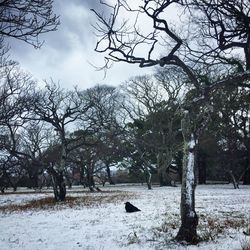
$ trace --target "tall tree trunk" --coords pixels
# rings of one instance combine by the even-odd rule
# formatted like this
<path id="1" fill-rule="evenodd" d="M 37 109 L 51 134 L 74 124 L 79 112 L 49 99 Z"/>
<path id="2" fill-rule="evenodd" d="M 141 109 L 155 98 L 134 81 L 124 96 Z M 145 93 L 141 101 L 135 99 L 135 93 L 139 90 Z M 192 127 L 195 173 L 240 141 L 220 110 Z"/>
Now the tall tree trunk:
<path id="1" fill-rule="evenodd" d="M 86 172 L 87 172 L 85 168 L 85 167 L 80 165 L 80 184 L 84 186 L 85 189 L 87 187 L 86 176 Z"/>
<path id="2" fill-rule="evenodd" d="M 148 167 L 146 165 L 143 169 L 144 174 L 148 189 L 151 190 L 152 188 L 151 178 L 152 176 Z"/>
<path id="3" fill-rule="evenodd" d="M 247 40 L 247 42 L 244 49 L 245 54 L 246 66 L 246 70 L 250 70 L 250 35 L 248 35 Z"/>
<path id="4" fill-rule="evenodd" d="M 195 145 L 194 136 L 192 135 L 188 143 L 189 144 L 185 146 L 184 151 L 183 166 L 182 177 L 181 200 L 181 226 L 175 240 L 181 241 L 185 241 L 189 243 L 195 244 L 198 238 L 197 233 L 198 217 L 195 211 L 195 185 L 194 162 L 194 149 Z"/>
<path id="5" fill-rule="evenodd" d="M 95 191 L 94 190 L 95 184 L 93 174 L 93 170 L 92 172 L 93 167 L 91 163 L 87 166 L 86 173 L 87 185 L 91 192 Z"/>
<path id="6" fill-rule="evenodd" d="M 230 175 L 234 188 L 235 189 L 239 189 L 239 182 L 236 180 L 235 175 L 234 175 L 232 170 L 228 171 L 229 176 Z"/>
<path id="7" fill-rule="evenodd" d="M 147 183 L 148 190 L 151 190 L 152 188 L 151 178 L 151 174 L 150 174 L 146 181 Z"/>
<path id="8" fill-rule="evenodd" d="M 64 201 L 66 196 L 66 186 L 64 180 L 64 176 L 62 171 L 58 171 L 58 172 L 52 167 L 51 166 L 48 170 L 48 171 L 50 174 L 51 175 L 53 188 L 55 201 Z"/>
<path id="9" fill-rule="evenodd" d="M 111 185 L 114 185 L 115 184 L 112 179 L 111 177 L 111 173 L 110 168 L 108 164 L 106 164 L 106 169 L 108 177 L 108 180 Z"/>
<path id="10" fill-rule="evenodd" d="M 64 178 L 64 174 L 66 163 L 67 154 L 66 151 L 66 142 L 63 138 L 62 141 L 62 149 L 60 163 L 57 180 L 57 184 L 59 192 L 59 201 L 64 201 L 66 197 L 66 186 Z"/>
<path id="11" fill-rule="evenodd" d="M 63 172 L 60 172 L 58 178 L 59 195 L 59 201 L 64 201 L 66 197 L 66 186 L 65 184 Z"/>

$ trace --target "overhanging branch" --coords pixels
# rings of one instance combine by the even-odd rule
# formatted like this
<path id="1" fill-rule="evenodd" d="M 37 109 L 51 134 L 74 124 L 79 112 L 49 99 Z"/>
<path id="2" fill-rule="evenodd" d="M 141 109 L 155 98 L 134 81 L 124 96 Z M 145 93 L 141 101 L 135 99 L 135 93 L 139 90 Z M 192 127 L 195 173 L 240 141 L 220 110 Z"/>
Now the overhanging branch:
<path id="1" fill-rule="evenodd" d="M 232 85 L 241 87 L 245 87 L 250 88 L 250 82 L 248 82 L 246 81 L 250 81 L 250 70 L 244 72 L 242 72 L 226 78 L 219 81 L 217 81 L 211 84 L 209 88 L 211 90 L 216 88 L 221 87 L 225 85 Z"/>

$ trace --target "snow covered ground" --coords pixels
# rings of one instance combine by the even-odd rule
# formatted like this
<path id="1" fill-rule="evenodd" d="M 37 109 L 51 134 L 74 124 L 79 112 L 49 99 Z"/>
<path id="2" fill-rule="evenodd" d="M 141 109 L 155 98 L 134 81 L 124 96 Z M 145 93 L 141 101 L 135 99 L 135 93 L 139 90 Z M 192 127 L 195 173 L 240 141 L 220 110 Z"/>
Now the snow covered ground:
<path id="1" fill-rule="evenodd" d="M 180 199 L 180 187 L 175 188 L 169 187 L 155 187 L 151 190 L 147 190 L 145 186 L 137 185 L 119 185 L 102 188 L 102 193 L 75 192 L 75 188 L 67 196 L 87 198 L 96 202 L 69 207 L 61 204 L 45 209 L 34 209 L 11 211 L 1 209 L 7 206 L 28 203 L 32 200 L 54 196 L 51 192 L 11 194 L 0 195 L 0 249 L 5 250 L 13 249 L 20 250 L 38 250 L 42 249 L 51 250 L 69 250 L 73 249 L 94 250 L 110 250 L 127 249 L 131 250 L 166 249 L 186 249 L 221 250 L 228 249 L 233 250 L 242 249 L 244 244 L 250 243 L 250 236 L 246 236 L 242 233 L 250 224 L 250 186 L 241 186 L 239 190 L 234 190 L 232 185 L 199 185 L 196 192 L 196 210 L 199 216 L 199 235 L 205 240 L 194 246 L 187 246 L 176 243 L 173 239 L 177 232 L 180 225 L 179 209 Z M 129 201 L 142 210 L 141 212 L 127 214 L 123 206 L 125 201 Z"/>

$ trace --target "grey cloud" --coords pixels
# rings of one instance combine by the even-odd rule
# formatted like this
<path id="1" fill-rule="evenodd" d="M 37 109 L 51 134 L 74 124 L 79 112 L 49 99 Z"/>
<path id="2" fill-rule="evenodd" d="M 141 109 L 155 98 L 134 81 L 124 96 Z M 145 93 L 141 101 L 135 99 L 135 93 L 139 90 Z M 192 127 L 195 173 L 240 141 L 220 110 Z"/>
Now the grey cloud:
<path id="1" fill-rule="evenodd" d="M 74 2 L 76 2 L 80 5 L 84 5 L 90 8 L 98 8 L 100 4 L 100 1 L 98 0 L 77 0 Z"/>
<path id="2" fill-rule="evenodd" d="M 72 38 L 78 40 L 80 44 L 84 47 L 89 46 L 89 39 L 93 33 L 93 29 L 91 25 L 95 20 L 95 16 L 90 10 L 91 8 L 98 9 L 103 7 L 99 2 L 99 0 L 74 0 L 70 1 L 66 0 L 56 0 L 54 3 L 54 10 L 57 15 L 60 15 L 61 24 L 56 32 L 50 32 L 41 36 L 40 39 L 45 41 L 45 46 L 53 49 L 58 51 L 58 53 L 69 53 L 75 49 L 72 42 Z M 12 48 L 19 57 L 25 57 L 28 53 L 32 53 L 33 49 L 19 41 L 13 39 L 9 39 L 9 42 Z"/>
<path id="3" fill-rule="evenodd" d="M 105 13 L 106 9 L 99 9 L 104 7 L 99 3 L 99 0 L 55 0 L 55 11 L 61 18 L 61 24 L 56 32 L 49 32 L 40 38 L 46 40 L 44 45 L 40 50 L 36 50 L 23 42 L 11 39 L 10 43 L 12 47 L 11 51 L 11 58 L 19 61 L 22 67 L 29 72 L 36 78 L 40 80 L 52 78 L 56 80 L 60 80 L 62 84 L 67 87 L 76 84 L 82 85 L 83 87 L 90 86 L 95 83 L 118 84 L 128 78 L 128 75 L 134 74 L 138 74 L 137 69 L 128 66 L 131 65 L 121 64 L 115 65 L 114 69 L 108 71 L 107 79 L 103 79 L 103 72 L 96 72 L 94 68 L 87 62 L 91 62 L 93 65 L 102 66 L 103 60 L 103 56 L 94 52 L 94 48 L 96 39 L 91 24 L 94 24 L 96 16 L 90 10 L 91 7 Z"/>
<path id="4" fill-rule="evenodd" d="M 75 3 L 79 5 L 82 5 L 90 9 L 96 9 L 98 10 L 103 9 L 103 5 L 100 4 L 100 0 L 74 0 Z M 109 3 L 109 0 L 105 0 L 106 3 Z"/>

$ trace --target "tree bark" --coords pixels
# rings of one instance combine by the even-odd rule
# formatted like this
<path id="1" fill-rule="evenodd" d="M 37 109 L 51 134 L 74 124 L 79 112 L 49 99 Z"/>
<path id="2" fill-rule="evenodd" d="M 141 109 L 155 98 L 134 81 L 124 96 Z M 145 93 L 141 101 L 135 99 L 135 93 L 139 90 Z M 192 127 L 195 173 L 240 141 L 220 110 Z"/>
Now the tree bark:
<path id="1" fill-rule="evenodd" d="M 66 187 L 64 179 L 63 172 L 61 172 L 60 171 L 58 180 L 59 194 L 59 199 L 60 201 L 64 201 L 66 196 Z"/>
<path id="2" fill-rule="evenodd" d="M 228 171 L 228 172 L 231 178 L 233 183 L 234 189 L 239 189 L 239 183 L 236 179 L 234 175 L 232 170 Z"/>
<path id="3" fill-rule="evenodd" d="M 111 177 L 111 173 L 110 168 L 108 164 L 106 164 L 106 169 L 108 177 L 108 182 L 109 180 L 110 185 L 114 185 L 115 184 L 112 179 Z"/>
<path id="4" fill-rule="evenodd" d="M 86 172 L 87 185 L 91 192 L 94 192 L 95 184 L 94 180 L 93 171 L 92 172 L 93 167 L 91 163 L 89 163 L 91 164 L 87 167 Z"/>
<path id="5" fill-rule="evenodd" d="M 50 173 L 52 180 L 53 189 L 54 193 L 54 197 L 56 202 L 61 201 L 65 201 L 66 193 L 66 186 L 64 180 L 63 172 L 62 171 L 58 172 L 52 167 L 51 166 L 48 170 L 49 174 Z"/>
<path id="6" fill-rule="evenodd" d="M 145 168 L 143 170 L 144 174 L 148 189 L 151 190 L 152 188 L 151 178 L 152 176 L 148 167 L 146 165 Z"/>
<path id="7" fill-rule="evenodd" d="M 64 173 L 66 162 L 67 155 L 66 148 L 66 142 L 63 131 L 62 133 L 61 131 L 61 156 L 60 163 L 57 175 L 56 176 L 55 185 L 56 193 L 54 189 L 55 199 L 57 201 L 65 201 L 66 195 L 66 186 L 64 178 Z"/>
<path id="8" fill-rule="evenodd" d="M 247 40 L 247 42 L 244 49 L 245 54 L 246 66 L 246 70 L 249 70 L 250 68 L 250 35 L 248 35 Z"/>
<path id="9" fill-rule="evenodd" d="M 192 135 L 189 142 L 187 146 L 185 146 L 184 153 L 183 169 L 182 176 L 181 202 L 181 226 L 177 235 L 176 238 L 177 241 L 185 241 L 189 243 L 193 244 L 197 243 L 198 238 L 197 233 L 198 217 L 195 211 L 195 186 L 194 163 L 194 151 L 195 143 L 193 135 Z"/>

